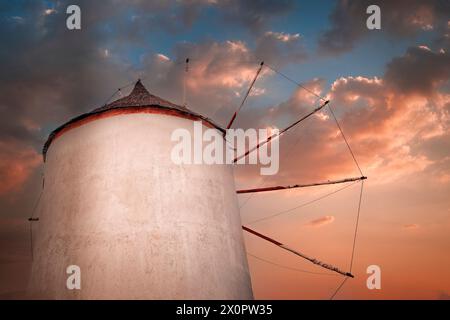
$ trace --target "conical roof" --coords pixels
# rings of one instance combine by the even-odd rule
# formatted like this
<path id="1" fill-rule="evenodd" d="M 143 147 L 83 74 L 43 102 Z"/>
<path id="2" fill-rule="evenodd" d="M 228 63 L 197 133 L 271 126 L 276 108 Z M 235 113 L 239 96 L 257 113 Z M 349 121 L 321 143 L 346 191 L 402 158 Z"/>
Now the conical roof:
<path id="1" fill-rule="evenodd" d="M 156 96 L 149 93 L 140 80 L 138 80 L 130 94 L 127 96 L 117 100 L 102 107 L 92 110 L 95 112 L 106 110 L 114 108 L 129 107 L 152 106 L 158 106 L 171 108 L 178 109 L 184 111 L 191 112 L 190 110 L 184 107 L 180 106 Z"/>
<path id="2" fill-rule="evenodd" d="M 201 120 L 207 122 L 211 126 L 223 132 L 225 130 L 209 119 L 201 115 L 194 112 L 183 106 L 180 106 L 171 102 L 149 93 L 140 80 L 138 80 L 130 94 L 127 96 L 114 101 L 101 107 L 95 109 L 89 112 L 76 117 L 54 130 L 49 136 L 43 148 L 43 156 L 45 161 L 47 151 L 52 141 L 68 130 L 79 126 L 90 121 L 96 120 L 107 116 L 125 113 L 128 111 L 135 113 L 140 111 L 144 112 L 151 108 L 153 110 L 158 109 L 160 113 L 188 118 L 194 120 Z"/>

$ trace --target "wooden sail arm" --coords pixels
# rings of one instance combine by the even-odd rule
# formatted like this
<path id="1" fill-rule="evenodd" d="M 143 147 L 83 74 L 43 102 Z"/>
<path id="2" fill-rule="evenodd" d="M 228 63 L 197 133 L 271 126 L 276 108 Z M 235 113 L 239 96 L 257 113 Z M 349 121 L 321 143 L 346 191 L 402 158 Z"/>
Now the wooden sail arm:
<path id="1" fill-rule="evenodd" d="M 354 278 L 354 275 L 349 272 L 345 272 L 334 266 L 330 264 L 325 263 L 314 258 L 312 258 L 302 253 L 287 246 L 282 243 L 262 234 L 251 229 L 245 226 L 241 226 L 243 230 L 252 234 L 273 244 L 279 247 L 305 259 L 321 267 L 348 277 Z"/>
<path id="2" fill-rule="evenodd" d="M 272 140 L 279 137 L 289 130 L 296 126 L 300 123 L 319 111 L 326 106 L 329 102 L 329 100 L 327 100 L 321 105 L 316 108 L 310 112 L 293 123 L 277 133 L 275 133 L 270 136 L 264 141 L 260 143 L 259 143 L 254 147 L 251 149 L 245 152 L 244 154 L 237 157 L 233 160 L 233 163 L 237 163 L 240 159 L 244 158 L 252 152 L 258 149 L 262 146 L 268 143 Z"/>
<path id="3" fill-rule="evenodd" d="M 255 193 L 282 190 L 300 188 L 319 186 L 324 185 L 328 185 L 345 183 L 363 180 L 367 179 L 366 175 L 360 177 L 346 178 L 345 179 L 335 180 L 330 180 L 321 182 L 305 184 L 300 184 L 284 186 L 279 186 L 267 187 L 247 189 L 237 190 L 236 193 L 238 194 Z"/>
<path id="4" fill-rule="evenodd" d="M 260 64 L 260 66 L 257 71 L 244 97 L 244 98 L 241 103 L 237 109 L 234 113 L 227 126 L 226 129 L 230 129 L 230 128 L 235 120 L 239 111 L 241 110 L 251 91 L 262 69 L 264 64 L 264 62 L 263 60 Z"/>

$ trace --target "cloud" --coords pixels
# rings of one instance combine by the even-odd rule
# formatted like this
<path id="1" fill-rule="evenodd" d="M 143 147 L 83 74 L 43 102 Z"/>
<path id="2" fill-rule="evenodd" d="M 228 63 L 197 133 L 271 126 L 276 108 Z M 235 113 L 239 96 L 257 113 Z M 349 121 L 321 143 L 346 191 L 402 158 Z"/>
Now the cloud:
<path id="1" fill-rule="evenodd" d="M 98 106 L 119 86 L 139 77 L 150 75 L 151 92 L 181 104 L 184 73 L 183 61 L 187 57 L 191 57 L 190 70 L 186 80 L 188 105 L 194 110 L 212 117 L 223 125 L 229 118 L 231 110 L 238 105 L 257 69 L 260 60 L 279 66 L 301 62 L 306 58 L 302 36 L 273 30 L 261 32 L 256 36 L 253 44 L 234 39 L 219 41 L 203 40 L 196 43 L 180 42 L 170 51 L 161 52 L 149 50 L 135 66 L 122 57 L 120 45 L 132 46 L 143 35 L 137 32 L 128 40 L 128 35 L 135 26 L 130 17 L 123 32 L 116 29 L 126 22 L 107 6 L 93 7 L 99 16 L 92 14 L 92 10 L 85 10 L 83 24 L 90 32 L 73 33 L 57 26 L 64 25 L 64 2 L 50 15 L 42 18 L 42 12 L 49 8 L 41 4 L 32 2 L 24 8 L 25 23 L 19 26 L 8 20 L 1 20 L 3 42 L 9 44 L 7 49 L 0 49 L 2 68 L 0 92 L 3 98 L 0 107 L 6 116 L 0 119 L 0 141 L 9 146 L 14 142 L 17 148 L 26 150 L 23 154 L 13 153 L 23 164 L 24 172 L 28 173 L 34 165 L 32 149 L 38 154 L 49 131 L 59 124 L 74 116 Z M 410 174 L 432 170 L 432 174 L 445 181 L 448 151 L 450 97 L 445 91 L 449 73 L 449 52 L 422 47 L 410 47 L 405 53 L 389 62 L 384 77 L 342 77 L 334 81 L 328 94 L 344 129 L 357 156 L 368 173 L 385 182 Z M 301 180 L 312 181 L 358 174 L 328 111 L 325 109 L 291 134 L 286 135 L 282 142 L 292 155 L 282 159 L 282 171 L 276 179 L 297 182 Z M 291 120 L 308 111 L 318 103 L 316 96 L 298 88 L 286 101 L 263 108 L 245 108 L 237 122 L 239 126 L 266 127 L 274 125 L 281 128 Z M 265 67 L 249 100 L 260 99 L 269 93 L 266 84 L 273 74 Z M 171 4 L 135 1 L 132 5 L 141 9 L 170 10 Z M 324 94 L 326 87 L 324 79 L 312 79 L 303 84 L 318 94 Z M 14 158 L 4 156 L 4 177 L 13 165 Z M 105 28 L 113 18 L 117 18 L 111 26 L 117 39 L 112 40 L 109 29 Z M 195 5 L 220 7 L 221 3 L 199 2 Z M 14 184 L 7 184 L 16 191 L 19 179 L 7 178 Z M 90 2 L 83 2 L 84 6 L 98 6 Z M 282 14 L 286 10 L 281 8 L 273 15 Z M 233 2 L 237 6 L 251 5 Z"/>
<path id="2" fill-rule="evenodd" d="M 159 53 L 155 56 L 159 59 L 159 60 L 164 62 L 165 61 L 170 61 L 170 58 L 163 54 Z"/>
<path id="3" fill-rule="evenodd" d="M 300 38 L 300 33 L 292 34 L 282 32 L 278 32 L 268 31 L 265 34 L 266 36 L 275 38 L 276 39 L 283 42 L 290 42 L 295 41 Z"/>
<path id="4" fill-rule="evenodd" d="M 305 61 L 307 57 L 306 50 L 304 47 L 302 39 L 299 34 L 293 34 L 268 31 L 257 39 L 256 42 L 255 54 L 259 59 L 278 66 L 288 63 L 299 63 Z"/>
<path id="5" fill-rule="evenodd" d="M 220 18 L 222 24 L 229 25 L 237 25 L 246 29 L 255 34 L 260 34 L 269 24 L 273 20 L 283 16 L 290 12 L 295 6 L 295 1 L 291 0 L 255 0 L 251 1 L 241 0 L 209 0 L 157 1 L 135 0 L 126 3 L 126 5 L 116 1 L 110 0 L 110 6 L 114 6 L 117 11 L 124 11 L 129 10 L 134 11 L 133 20 L 134 24 L 130 29 L 130 34 L 136 33 L 147 32 L 150 28 L 175 33 L 183 31 L 187 28 L 191 27 L 206 10 L 214 10 Z M 124 23 L 122 27 L 131 27 Z"/>
<path id="6" fill-rule="evenodd" d="M 49 8 L 50 9 L 45 9 L 44 11 L 44 15 L 48 15 L 55 14 L 57 11 L 55 9 Z"/>
<path id="7" fill-rule="evenodd" d="M 390 79 L 385 79 L 357 77 L 348 77 L 337 80 L 333 85 L 330 95 L 333 105 L 339 107 L 342 126 L 349 136 L 355 152 L 359 157 L 368 174 L 372 176 L 372 181 L 387 182 L 418 172 L 422 172 L 433 164 L 429 154 L 423 147 L 425 141 L 433 136 L 443 139 L 448 131 L 448 118 L 440 103 L 431 96 L 423 96 L 417 97 L 417 92 L 405 92 L 392 83 Z M 438 91 L 433 91 L 433 95 L 440 95 Z M 435 131 L 438 126 L 441 130 Z"/>
<path id="8" fill-rule="evenodd" d="M 2 30 L 1 41 L 9 45 L 0 47 L 0 59 L 2 66 L 0 77 L 0 109 L 5 116 L 0 119 L 0 143 L 23 150 L 23 154 L 18 151 L 2 156 L 2 166 L 0 174 L 11 182 L 2 187 L 5 196 L 7 187 L 17 191 L 19 183 L 25 183 L 34 162 L 34 154 L 39 154 L 45 140 L 52 129 L 71 118 L 103 104 L 116 88 L 145 75 L 151 75 L 151 91 L 180 104 L 184 75 L 184 66 L 180 63 L 187 57 L 191 58 L 190 72 L 187 81 L 187 100 L 194 110 L 221 120 L 229 117 L 230 109 L 239 103 L 240 98 L 256 72 L 260 59 L 279 65 L 301 61 L 306 56 L 300 35 L 271 31 L 266 33 L 262 31 L 272 19 L 287 13 L 293 6 L 293 1 L 150 1 L 134 0 L 126 4 L 113 0 L 99 2 L 82 0 L 74 2 L 82 8 L 82 29 L 74 33 L 65 27 L 65 8 L 73 2 L 59 1 L 50 6 L 45 2 L 32 1 L 20 3 L 4 2 L 0 4 L 0 26 Z M 149 35 L 159 32 L 169 33 L 183 31 L 192 26 L 205 9 L 215 10 L 226 21 L 233 21 L 253 32 L 254 42 L 248 43 L 234 39 L 219 41 L 201 40 L 197 43 L 181 42 L 163 54 L 155 49 L 148 39 Z M 138 63 L 129 60 L 129 49 L 145 49 Z M 265 96 L 265 88 L 258 83 L 251 97 Z M 15 178 L 9 176 L 11 168 L 16 168 Z M 260 79 L 268 75 L 265 70 Z M 15 17 L 21 16 L 20 24 Z"/>
<path id="9" fill-rule="evenodd" d="M 447 1 L 433 0 L 426 1 L 416 0 L 399 0 L 395 1 L 383 0 L 376 3 L 381 8 L 381 32 L 387 35 L 395 37 L 412 37 L 421 31 L 440 30 L 446 30 L 450 13 L 450 6 Z M 354 48 L 357 42 L 369 35 L 371 31 L 367 29 L 366 24 L 367 15 L 366 10 L 368 6 L 374 4 L 371 0 L 340 0 L 330 15 L 331 28 L 323 32 L 319 41 L 319 51 L 328 54 L 338 54 L 349 51 Z"/>
<path id="10" fill-rule="evenodd" d="M 419 225 L 415 223 L 411 223 L 413 224 L 407 224 L 403 225 L 403 228 L 406 229 L 415 229 L 419 228 Z"/>
<path id="11" fill-rule="evenodd" d="M 320 227 L 331 223 L 334 222 L 335 218 L 334 216 L 325 216 L 313 220 L 309 222 L 306 224 L 307 226 L 316 227 Z"/>
<path id="12" fill-rule="evenodd" d="M 230 23 L 237 23 L 256 33 L 260 33 L 265 28 L 272 19 L 285 15 L 295 8 L 295 1 L 289 0 L 256 0 L 252 1 L 240 0 L 218 0 L 217 5 L 220 9 L 226 21 Z"/>
<path id="13" fill-rule="evenodd" d="M 8 193 L 17 192 L 23 184 L 29 177 L 33 171 L 41 162 L 42 158 L 32 147 L 13 142 L 7 143 L 0 140 L 0 180 L 2 181 L 0 185 L 0 196 Z"/>
<path id="14" fill-rule="evenodd" d="M 238 104 L 262 59 L 279 67 L 304 61 L 306 55 L 301 34 L 273 30 L 270 22 L 287 14 L 296 5 L 291 1 L 152 1 L 134 0 L 127 2 L 111 1 L 78 1 L 84 13 L 81 32 L 69 32 L 65 27 L 65 8 L 71 1 L 58 1 L 50 14 L 46 14 L 47 2 L 30 1 L 22 2 L 5 1 L 0 3 L 0 27 L 2 31 L 0 53 L 2 65 L 0 76 L 0 109 L 3 116 L 0 120 L 0 203 L 3 215 L 22 217 L 30 213 L 40 183 L 37 168 L 41 162 L 40 149 L 50 130 L 72 117 L 98 106 L 117 88 L 139 77 L 150 76 L 144 80 L 151 92 L 180 103 L 184 73 L 183 61 L 187 56 L 192 59 L 187 82 L 189 107 L 224 123 Z M 371 183 L 384 183 L 422 173 L 440 183 L 448 183 L 448 170 L 450 166 L 449 127 L 450 97 L 448 93 L 448 28 L 433 45 L 411 48 L 390 63 L 382 77 L 345 76 L 334 80 L 329 93 L 324 79 L 312 79 L 303 84 L 318 94 L 327 94 L 355 153 Z M 328 111 L 324 110 L 282 138 L 282 173 L 266 182 L 271 184 L 276 180 L 296 183 L 359 175 Z M 382 2 L 383 27 L 403 37 L 428 29 L 439 30 L 449 11 L 439 9 L 435 1 L 423 2 L 423 9 L 417 10 L 419 1 Z M 243 27 L 251 31 L 249 42 L 234 38 L 218 40 L 202 39 L 195 43 L 181 42 L 172 49 L 154 48 L 155 34 L 183 32 L 208 10 L 216 12 L 221 24 L 225 20 L 231 28 Z M 237 125 L 282 128 L 317 104 L 317 97 L 299 88 L 285 101 L 262 108 L 244 108 Z M 333 53 L 347 51 L 367 35 L 365 30 L 353 30 L 362 5 L 354 1 L 342 2 L 329 32 L 323 35 L 322 47 Z M 22 223 L 16 235 L 1 233 L 2 259 L 12 261 L 28 259 L 29 248 L 27 224 Z M 266 85 L 273 74 L 264 69 L 249 100 L 262 99 L 271 93 Z M 319 226 L 332 222 L 332 215 L 310 221 L 311 226 Z M 127 58 L 130 48 L 137 49 L 139 57 Z M 3 230 L 15 228 L 13 222 L 0 225 Z M 409 19 L 405 12 L 418 12 L 416 19 Z M 13 197 L 22 200 L 13 206 L 9 200 Z M 123 15 L 125 5 L 131 10 Z M 361 26 L 365 27 L 365 13 Z"/>
<path id="15" fill-rule="evenodd" d="M 34 3 L 20 8 L 27 18 L 21 27 L 7 20 L 1 20 L 2 40 L 9 48 L 0 48 L 0 58 L 3 66 L 0 78 L 0 93 L 3 97 L 0 108 L 7 115 L 0 119 L 0 142 L 6 144 L 13 140 L 18 148 L 24 148 L 24 154 L 12 153 L 10 157 L 3 156 L 1 174 L 11 182 L 4 184 L 2 194 L 9 188 L 15 191 L 20 183 L 24 183 L 33 164 L 31 150 L 38 154 L 50 130 L 67 120 L 102 104 L 115 88 L 146 74 L 152 74 L 152 91 L 168 99 L 181 103 L 182 82 L 184 77 L 184 66 L 177 63 L 191 57 L 191 67 L 187 80 L 188 102 L 198 111 L 213 117 L 218 110 L 217 118 L 228 117 L 229 107 L 237 104 L 239 94 L 243 93 L 256 72 L 259 59 L 266 58 L 282 64 L 300 61 L 304 56 L 300 36 L 273 32 L 262 35 L 257 39 L 256 48 L 252 49 L 247 43 L 237 40 L 227 40 L 220 42 L 208 40 L 197 43 L 179 43 L 172 51 L 173 61 L 167 55 L 149 50 L 138 67 L 133 67 L 122 58 L 120 44 L 127 42 L 131 46 L 140 34 L 135 34 L 128 39 L 128 35 L 133 27 L 131 22 L 117 34 L 116 42 L 111 42 L 108 29 L 102 28 L 116 13 L 104 4 L 99 5 L 89 2 L 79 2 L 83 9 L 83 29 L 79 32 L 70 32 L 65 27 L 64 2 L 60 2 L 46 16 L 41 13 L 50 9 L 41 3 Z M 142 9 L 169 10 L 166 4 L 135 1 L 134 5 Z M 265 89 L 257 86 L 251 96 L 264 95 Z M 123 22 L 120 17 L 112 26 L 113 30 Z M 13 167 L 17 169 L 14 178 L 9 176 Z M 14 154 L 21 160 L 14 163 Z M 98 16 L 93 17 L 92 12 L 98 12 Z M 11 5 L 10 10 L 17 9 Z"/>
<path id="16" fill-rule="evenodd" d="M 235 105 L 240 93 L 244 92 L 258 69 L 254 51 L 249 48 L 245 42 L 229 40 L 221 42 L 207 40 L 199 43 L 180 43 L 174 48 L 172 57 L 170 61 L 159 57 L 155 59 L 154 55 L 147 55 L 143 57 L 143 68 L 139 71 L 145 79 L 145 74 L 152 74 L 152 92 L 165 98 L 178 103 L 182 103 L 183 82 L 186 78 L 187 105 L 194 110 L 212 117 L 220 109 L 228 111 L 229 107 Z M 184 59 L 189 56 L 189 73 L 185 73 Z"/>
<path id="17" fill-rule="evenodd" d="M 117 62 L 110 53 L 106 59 L 104 48 L 98 38 L 99 34 L 94 29 L 89 30 L 90 23 L 89 9 L 84 16 L 84 26 L 90 31 L 71 32 L 65 28 L 65 16 L 59 6 L 50 16 L 41 14 L 48 9 L 42 2 L 2 3 L 0 12 L 6 16 L 11 11 L 19 10 L 26 20 L 19 26 L 6 19 L 0 19 L 1 37 L 2 43 L 8 44 L 0 47 L 0 58 L 2 65 L 0 76 L 0 94 L 2 98 L 0 109 L 3 115 L 0 119 L 0 144 L 2 148 L 0 156 L 0 174 L 2 178 L 1 195 L 6 197 L 8 192 L 18 192 L 42 159 L 39 155 L 44 141 L 49 131 L 59 124 L 78 114 L 102 103 L 119 82 L 125 81 L 125 67 Z M 99 17 L 101 20 L 103 11 L 98 8 Z M 61 6 L 65 3 L 57 3 Z"/>
<path id="18" fill-rule="evenodd" d="M 348 76 L 335 79 L 327 95 L 351 146 L 365 174 L 369 176 L 371 184 L 388 183 L 410 176 L 423 173 L 425 179 L 431 179 L 440 183 L 446 183 L 450 158 L 448 143 L 450 135 L 450 96 L 446 88 L 449 84 L 448 63 L 448 54 L 423 48 L 411 47 L 402 55 L 393 59 L 387 66 L 385 75 L 381 77 Z M 319 114 L 307 120 L 280 140 L 281 159 L 279 175 L 270 179 L 269 184 L 282 183 L 289 184 L 301 181 L 318 181 L 360 175 L 327 108 Z M 276 125 L 281 128 L 310 111 L 318 104 L 317 97 L 302 89 L 297 89 L 287 100 L 269 108 L 254 126 L 261 127 Z M 325 92 L 325 82 L 319 78 L 302 84 L 319 95 Z M 244 110 L 242 117 L 255 123 L 255 117 L 251 117 L 250 110 Z M 242 174 L 242 179 L 255 179 L 249 172 Z M 402 73 L 408 81 L 402 83 Z"/>
<path id="19" fill-rule="evenodd" d="M 415 93 L 423 95 L 429 95 L 433 93 L 437 86 L 450 78 L 450 52 L 435 52 L 424 46 L 410 47 L 407 51 L 405 55 L 395 58 L 387 65 L 387 69 L 385 79 L 401 93 Z"/>
<path id="20" fill-rule="evenodd" d="M 226 40 L 221 42 L 209 40 L 196 43 L 178 43 L 173 50 L 173 58 L 169 61 L 158 56 L 149 55 L 143 56 L 143 68 L 139 71 L 144 78 L 146 74 L 152 74 L 152 88 L 153 92 L 170 100 L 180 103 L 183 82 L 186 77 L 187 103 L 196 111 L 212 117 L 220 123 L 224 123 L 228 118 L 232 108 L 238 105 L 258 69 L 261 60 L 279 65 L 285 65 L 305 60 L 305 56 L 300 37 L 293 35 L 283 34 L 287 39 L 280 39 L 281 34 L 269 33 L 260 36 L 257 40 L 254 49 L 245 42 L 240 40 Z M 255 87 L 251 93 L 251 97 L 263 96 L 266 92 L 264 85 L 264 80 L 273 74 L 269 69 L 264 68 L 259 77 Z M 184 61 L 188 56 L 190 60 L 189 73 L 185 74 Z"/>
<path id="21" fill-rule="evenodd" d="M 114 7 L 115 12 L 125 12 L 129 11 L 134 12 L 131 25 L 127 20 L 120 20 L 120 24 L 117 25 L 117 30 L 127 30 L 123 33 L 133 37 L 141 38 L 150 30 L 157 30 L 172 33 L 177 33 L 182 32 L 193 26 L 198 19 L 209 10 L 215 12 L 219 18 L 219 23 L 226 26 L 235 25 L 248 30 L 253 34 L 261 34 L 274 19 L 284 16 L 292 10 L 295 6 L 295 1 L 291 0 L 255 0 L 251 1 L 241 0 L 209 0 L 157 1 L 135 0 L 130 1 L 125 4 L 114 0 L 103 1 L 101 5 Z M 88 7 L 93 5 L 83 2 L 83 7 Z M 114 13 L 102 14 L 107 17 Z"/>

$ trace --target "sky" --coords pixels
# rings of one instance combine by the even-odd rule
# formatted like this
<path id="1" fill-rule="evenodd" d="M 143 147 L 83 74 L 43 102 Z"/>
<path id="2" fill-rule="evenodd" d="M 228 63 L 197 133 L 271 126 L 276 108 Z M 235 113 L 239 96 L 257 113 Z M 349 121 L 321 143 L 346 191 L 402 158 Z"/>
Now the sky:
<path id="1" fill-rule="evenodd" d="M 112 94 L 121 86 L 125 95 L 132 87 L 128 85 L 140 77 L 150 92 L 176 103 L 182 103 L 184 60 L 189 56 L 191 63 L 186 83 L 188 108 L 214 119 L 224 127 L 244 95 L 261 61 L 328 99 L 367 180 L 364 185 L 353 267 L 354 279 L 349 279 L 336 295 L 335 299 L 449 299 L 450 293 L 450 6 L 448 1 L 433 0 L 361 1 L 186 0 L 172 1 L 2 1 L 0 5 L 0 202 L 0 298 L 21 298 L 26 287 L 31 260 L 28 219 L 39 196 L 42 174 L 42 146 L 53 129 L 70 119 L 120 97 Z M 361 183 L 357 183 L 335 193 L 343 185 L 239 196 L 242 223 L 305 253 L 345 269 L 349 267 Z M 235 172 L 236 187 L 241 188 L 313 182 L 360 175 L 327 108 L 282 138 L 280 147 L 281 163 L 278 175 L 262 179 L 256 166 L 237 167 Z M 330 299 L 342 279 L 246 233 L 245 239 L 255 299 Z M 265 67 L 235 125 L 244 128 L 282 127 L 317 105 L 317 97 Z M 71 31 L 66 28 L 66 7 L 76 3 L 81 9 L 81 30 Z M 382 286 L 380 290 L 368 290 L 366 268 L 371 265 L 381 266 Z M 366 9 L 371 3 L 381 7 L 381 30 L 368 30 Z M 310 201 L 326 195 L 321 201 Z"/>

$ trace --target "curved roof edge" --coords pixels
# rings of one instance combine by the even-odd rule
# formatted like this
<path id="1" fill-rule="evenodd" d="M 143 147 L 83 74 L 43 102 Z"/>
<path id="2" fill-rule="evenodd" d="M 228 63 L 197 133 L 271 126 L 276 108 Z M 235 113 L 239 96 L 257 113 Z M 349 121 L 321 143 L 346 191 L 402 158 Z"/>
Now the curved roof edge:
<path id="1" fill-rule="evenodd" d="M 68 121 L 51 132 L 43 147 L 42 153 L 45 162 L 48 149 L 53 141 L 67 131 L 80 126 L 88 122 L 111 116 L 134 113 L 159 113 L 186 118 L 195 120 L 196 119 L 206 122 L 211 127 L 215 128 L 225 134 L 225 129 L 221 127 L 208 118 L 194 112 L 185 107 L 180 106 L 160 98 L 149 93 L 138 79 L 132 92 L 127 96 L 104 106 L 87 113 L 82 114 Z"/>

